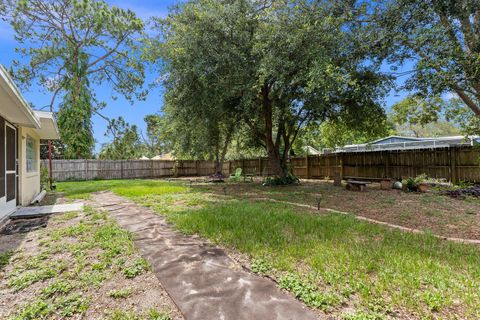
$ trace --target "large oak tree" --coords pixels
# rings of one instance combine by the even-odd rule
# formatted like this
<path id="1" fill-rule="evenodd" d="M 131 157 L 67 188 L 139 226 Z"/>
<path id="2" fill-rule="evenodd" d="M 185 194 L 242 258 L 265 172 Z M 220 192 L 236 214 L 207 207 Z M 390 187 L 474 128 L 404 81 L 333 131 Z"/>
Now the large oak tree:
<path id="1" fill-rule="evenodd" d="M 365 15 L 367 7 L 347 1 L 330 2 L 318 1 L 305 1 L 195 0 L 177 6 L 166 19 L 157 19 L 160 30 L 158 37 L 152 41 L 151 59 L 160 58 L 166 93 L 166 109 L 177 113 L 209 118 L 214 114 L 222 115 L 219 119 L 238 119 L 237 128 L 246 126 L 250 135 L 265 148 L 271 169 L 276 176 L 285 177 L 288 173 L 288 157 L 293 144 L 302 128 L 309 123 L 340 118 L 353 127 L 367 119 L 371 113 L 384 114 L 379 102 L 385 91 L 385 78 L 378 71 L 379 65 L 370 54 L 368 43 L 368 31 L 360 20 Z M 195 120 L 191 127 L 184 130 L 196 131 Z"/>

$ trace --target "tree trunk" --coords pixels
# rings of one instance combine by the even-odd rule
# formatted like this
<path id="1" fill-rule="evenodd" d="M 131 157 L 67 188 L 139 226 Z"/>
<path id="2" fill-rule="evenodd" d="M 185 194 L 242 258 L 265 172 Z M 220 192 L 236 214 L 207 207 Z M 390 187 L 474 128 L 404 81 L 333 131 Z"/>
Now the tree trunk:
<path id="1" fill-rule="evenodd" d="M 226 154 L 228 150 L 228 145 L 229 147 L 234 131 L 234 125 L 231 125 L 227 130 L 227 132 L 223 144 L 221 152 L 217 152 L 215 162 L 215 174 L 223 176 L 223 164 L 225 160 Z"/>
<path id="2" fill-rule="evenodd" d="M 287 176 L 288 172 L 286 166 L 283 165 L 284 161 L 280 155 L 279 147 L 280 147 L 278 133 L 277 131 L 277 140 L 274 144 L 273 137 L 273 107 L 272 102 L 269 97 L 269 89 L 267 85 L 263 85 L 261 93 L 265 125 L 265 144 L 268 157 L 269 164 L 272 172 L 274 176 L 283 177 Z"/>

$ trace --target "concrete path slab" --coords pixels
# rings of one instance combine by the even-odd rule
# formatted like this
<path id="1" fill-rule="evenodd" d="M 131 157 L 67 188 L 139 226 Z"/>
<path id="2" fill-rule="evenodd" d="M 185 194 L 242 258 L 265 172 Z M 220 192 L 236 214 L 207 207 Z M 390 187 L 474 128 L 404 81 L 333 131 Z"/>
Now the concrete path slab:
<path id="1" fill-rule="evenodd" d="M 279 289 L 273 281 L 250 273 L 244 270 L 221 249 L 214 246 L 197 236 L 187 236 L 176 231 L 167 223 L 165 219 L 148 208 L 141 207 L 128 200 L 109 192 L 93 193 L 93 207 L 109 211 L 121 226 L 135 234 L 135 242 L 146 259 L 152 264 L 155 274 L 187 320 L 223 319 L 248 320 L 258 319 L 265 320 L 286 320 L 319 319 L 318 315 L 293 297 Z"/>
<path id="2" fill-rule="evenodd" d="M 44 216 L 55 213 L 59 213 L 75 211 L 79 211 L 83 210 L 84 204 L 82 203 L 73 203 L 69 204 L 58 204 L 46 206 L 41 206 L 23 207 L 19 209 L 10 216 L 11 219 L 19 219 L 32 218 Z"/>

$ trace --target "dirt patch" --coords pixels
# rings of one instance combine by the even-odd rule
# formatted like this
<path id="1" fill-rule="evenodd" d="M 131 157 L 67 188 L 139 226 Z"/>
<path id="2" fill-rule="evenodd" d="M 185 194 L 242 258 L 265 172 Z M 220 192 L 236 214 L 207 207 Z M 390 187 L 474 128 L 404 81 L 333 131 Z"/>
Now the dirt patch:
<path id="1" fill-rule="evenodd" d="M 131 235 L 116 225 L 105 212 L 100 212 L 87 207 L 84 212 L 57 214 L 52 216 L 45 228 L 28 230 L 24 233 L 0 234 L 0 253 L 13 252 L 8 262 L 0 272 L 0 319 L 8 319 L 15 316 L 21 319 L 111 319 L 150 319 L 163 316 L 173 319 L 183 319 L 183 317 L 133 243 Z"/>

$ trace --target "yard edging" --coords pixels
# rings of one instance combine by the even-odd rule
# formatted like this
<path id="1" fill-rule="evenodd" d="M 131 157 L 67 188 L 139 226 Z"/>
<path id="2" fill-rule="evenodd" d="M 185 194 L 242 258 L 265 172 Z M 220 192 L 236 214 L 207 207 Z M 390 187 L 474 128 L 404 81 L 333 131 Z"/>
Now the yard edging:
<path id="1" fill-rule="evenodd" d="M 345 215 L 350 215 L 355 217 L 356 219 L 372 223 L 386 226 L 390 228 L 396 229 L 411 233 L 420 234 L 426 233 L 424 231 L 419 229 L 411 228 L 406 227 L 385 222 L 369 218 L 359 215 L 347 212 L 337 210 L 329 208 L 320 207 L 320 210 Z M 480 245 L 480 240 L 474 239 L 468 239 L 453 237 L 449 237 L 443 236 L 436 234 L 432 234 L 432 236 L 438 239 L 443 240 L 466 244 Z M 319 208 L 311 205 L 273 199 L 267 198 L 254 198 L 251 200 L 268 201 L 286 204 L 306 208 L 317 211 L 319 210 Z"/>

